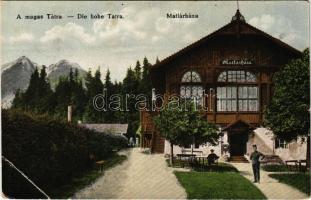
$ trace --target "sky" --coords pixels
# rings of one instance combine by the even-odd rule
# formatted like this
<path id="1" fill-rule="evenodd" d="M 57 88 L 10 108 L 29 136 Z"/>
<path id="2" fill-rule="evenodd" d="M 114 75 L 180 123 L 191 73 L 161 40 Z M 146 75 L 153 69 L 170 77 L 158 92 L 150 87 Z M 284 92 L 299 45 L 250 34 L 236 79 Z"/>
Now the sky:
<path id="1" fill-rule="evenodd" d="M 48 66 L 63 59 L 78 63 L 83 69 L 95 71 L 99 67 L 103 74 L 109 68 L 113 80 L 123 81 L 128 67 L 134 67 L 137 60 L 142 61 L 145 55 L 151 63 L 155 63 L 157 57 L 161 60 L 229 23 L 237 8 L 236 1 L 180 2 L 110 2 L 65 1 L 47 2 L 1 1 L 1 29 L 0 33 L 1 49 L 1 65 L 12 61 L 21 56 L 26 56 L 38 64 Z M 305 1 L 239 1 L 239 7 L 247 22 L 298 49 L 302 50 L 309 46 L 309 3 Z M 166 19 L 166 13 L 187 13 L 198 14 L 199 18 L 191 19 Z M 101 19 L 90 19 L 90 14 L 109 14 L 122 14 L 123 19 Z M 44 19 L 40 20 L 23 19 L 29 15 L 43 15 Z M 62 15 L 63 19 L 47 19 L 46 14 Z M 88 19 L 76 19 L 77 14 L 87 15 Z M 68 15 L 76 16 L 73 18 L 67 18 Z M 22 19 L 17 19 L 19 13 Z"/>

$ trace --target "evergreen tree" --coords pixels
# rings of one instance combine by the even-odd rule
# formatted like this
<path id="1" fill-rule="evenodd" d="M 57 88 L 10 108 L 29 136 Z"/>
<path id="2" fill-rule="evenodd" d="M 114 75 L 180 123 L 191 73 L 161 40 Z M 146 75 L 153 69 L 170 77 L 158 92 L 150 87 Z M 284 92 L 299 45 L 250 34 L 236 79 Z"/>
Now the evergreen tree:
<path id="1" fill-rule="evenodd" d="M 148 105 L 150 106 L 151 103 L 152 87 L 151 79 L 150 74 L 150 69 L 151 65 L 146 57 L 145 57 L 143 61 L 143 67 L 142 80 L 140 86 L 140 90 L 142 94 L 146 95 L 146 96 L 148 100 Z"/>
<path id="2" fill-rule="evenodd" d="M 141 69 L 141 65 L 139 61 L 138 62 L 137 60 L 136 65 L 134 69 L 135 75 L 138 82 L 140 82 L 142 77 Z"/>
<path id="3" fill-rule="evenodd" d="M 98 69 L 95 73 L 94 77 L 93 78 L 90 71 L 89 71 L 86 77 L 87 96 L 87 102 L 84 115 L 84 120 L 88 122 L 97 123 L 102 123 L 104 120 L 104 116 L 103 111 L 100 111 L 96 110 L 93 104 L 93 100 L 95 96 L 99 94 L 103 94 L 104 86 L 104 85 L 101 80 L 101 74 L 99 68 Z M 99 107 L 102 107 L 103 103 L 106 103 L 97 101 Z"/>

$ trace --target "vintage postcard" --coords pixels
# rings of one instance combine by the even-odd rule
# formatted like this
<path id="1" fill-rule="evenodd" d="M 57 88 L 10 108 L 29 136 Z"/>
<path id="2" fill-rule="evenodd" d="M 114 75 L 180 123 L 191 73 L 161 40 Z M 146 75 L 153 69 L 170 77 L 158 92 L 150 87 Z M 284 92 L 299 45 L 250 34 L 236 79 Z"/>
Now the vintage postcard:
<path id="1" fill-rule="evenodd" d="M 310 199 L 310 191 L 310 2 L 304 1 L 0 1 L 1 29 L 0 33 L 1 65 L 1 197 L 17 199 Z"/>

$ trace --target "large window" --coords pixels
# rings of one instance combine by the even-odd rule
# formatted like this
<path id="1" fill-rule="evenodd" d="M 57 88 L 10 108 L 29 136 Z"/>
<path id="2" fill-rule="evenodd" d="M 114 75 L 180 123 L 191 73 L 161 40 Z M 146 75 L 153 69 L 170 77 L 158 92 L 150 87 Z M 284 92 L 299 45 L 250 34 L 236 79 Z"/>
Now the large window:
<path id="1" fill-rule="evenodd" d="M 180 90 L 180 95 L 182 98 L 189 99 L 193 99 L 197 101 L 201 104 L 203 93 L 203 89 L 200 76 L 197 72 L 193 71 L 188 71 L 182 76 Z"/>
<path id="2" fill-rule="evenodd" d="M 225 71 L 220 74 L 218 78 L 218 82 L 220 82 L 223 86 L 217 87 L 217 111 L 258 111 L 258 87 L 255 85 L 250 85 L 256 83 L 256 76 L 252 73 L 248 71 L 239 70 L 233 71 L 235 70 L 228 70 L 230 71 Z M 249 83 L 251 84 L 244 84 Z"/>
<path id="3" fill-rule="evenodd" d="M 236 111 L 237 109 L 237 87 L 231 86 L 227 86 L 229 87 L 217 87 L 217 107 L 218 111 Z"/>

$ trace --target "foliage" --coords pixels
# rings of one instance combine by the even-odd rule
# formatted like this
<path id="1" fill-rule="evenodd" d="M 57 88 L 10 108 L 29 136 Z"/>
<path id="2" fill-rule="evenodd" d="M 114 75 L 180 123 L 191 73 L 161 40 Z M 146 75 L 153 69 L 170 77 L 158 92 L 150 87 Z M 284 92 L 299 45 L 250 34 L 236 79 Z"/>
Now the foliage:
<path id="1" fill-rule="evenodd" d="M 187 146 L 195 143 L 198 145 L 204 144 L 206 143 L 215 144 L 218 138 L 217 129 L 214 124 L 208 123 L 206 119 L 202 118 L 200 112 L 194 108 L 193 104 L 188 105 L 184 109 L 182 106 L 176 107 L 168 103 L 162 111 L 160 111 L 160 114 L 154 118 L 156 126 L 160 132 L 170 143 L 174 145 Z"/>
<path id="2" fill-rule="evenodd" d="M 37 67 L 31 76 L 29 86 L 25 92 L 23 92 L 19 90 L 16 91 L 16 97 L 13 101 L 13 103 L 12 107 L 15 108 L 22 108 L 25 110 L 32 110 L 36 112 L 42 112 L 40 113 L 51 112 L 53 109 L 50 103 L 52 92 L 50 85 L 47 79 L 46 68 L 47 67 L 43 66 L 39 74 Z"/>
<path id="3" fill-rule="evenodd" d="M 173 145 L 186 146 L 193 144 L 201 145 L 206 143 L 215 144 L 218 138 L 217 130 L 215 125 L 208 123 L 206 119 L 203 119 L 198 110 L 195 109 L 192 103 L 189 104 L 184 107 L 174 101 L 170 101 L 160 112 L 154 119 L 155 124 L 160 133 L 164 138 L 170 142 L 171 146 L 170 160 L 170 164 L 173 164 Z"/>
<path id="4" fill-rule="evenodd" d="M 281 172 L 288 171 L 288 169 L 286 165 L 263 165 L 261 168 L 266 171 L 271 172 Z"/>
<path id="5" fill-rule="evenodd" d="M 238 173 L 227 172 L 223 173 L 211 172 L 180 172 L 174 171 L 175 174 L 181 184 L 185 188 L 187 195 L 187 199 L 266 199 L 263 193 L 254 185 L 248 180 Z"/>
<path id="6" fill-rule="evenodd" d="M 2 149 L 3 155 L 12 162 L 47 193 L 53 188 L 61 186 L 71 180 L 72 178 L 80 175 L 92 167 L 94 160 L 91 156 L 92 154 L 96 160 L 103 160 L 113 155 L 113 149 L 118 149 L 126 147 L 127 143 L 125 139 L 114 137 L 109 134 L 102 134 L 56 120 L 45 115 L 30 114 L 15 110 L 2 110 L 2 140 L 3 144 Z M 18 198 L 42 198 L 41 194 L 13 169 L 7 165 L 3 165 L 3 190 L 6 195 Z"/>
<path id="7" fill-rule="evenodd" d="M 267 127 L 271 128 L 278 137 L 289 141 L 296 138 L 301 135 L 305 136 L 309 134 L 310 130 L 310 117 L 309 113 L 310 103 L 310 91 L 309 60 L 309 51 L 308 49 L 303 52 L 302 58 L 293 60 L 282 69 L 274 75 L 274 93 L 271 104 L 268 107 L 265 113 L 265 123 Z"/>
<path id="8" fill-rule="evenodd" d="M 281 182 L 291 186 L 295 188 L 308 195 L 310 195 L 310 172 L 308 173 L 304 173 L 286 174 L 269 174 L 269 176 Z"/>

